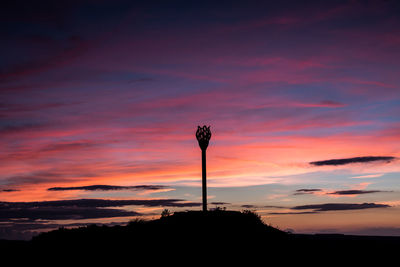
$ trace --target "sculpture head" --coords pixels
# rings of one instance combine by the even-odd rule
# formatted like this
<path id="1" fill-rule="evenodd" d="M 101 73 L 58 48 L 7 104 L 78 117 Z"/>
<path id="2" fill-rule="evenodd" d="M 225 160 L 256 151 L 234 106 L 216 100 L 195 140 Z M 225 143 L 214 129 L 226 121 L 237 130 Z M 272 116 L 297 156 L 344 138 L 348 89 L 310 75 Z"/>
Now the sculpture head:
<path id="1" fill-rule="evenodd" d="M 198 126 L 198 128 L 196 132 L 196 137 L 200 146 L 201 150 L 206 150 L 208 146 L 211 135 L 210 126 L 207 127 L 205 124 L 203 127 Z"/>

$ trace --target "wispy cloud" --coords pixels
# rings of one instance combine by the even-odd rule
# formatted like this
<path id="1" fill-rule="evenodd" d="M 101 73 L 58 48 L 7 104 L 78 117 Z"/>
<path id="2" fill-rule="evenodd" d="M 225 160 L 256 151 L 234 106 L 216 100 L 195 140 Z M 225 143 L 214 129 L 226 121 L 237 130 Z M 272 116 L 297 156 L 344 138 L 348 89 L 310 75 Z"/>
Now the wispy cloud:
<path id="1" fill-rule="evenodd" d="M 384 161 L 389 162 L 395 159 L 395 157 L 391 156 L 367 156 L 363 157 L 346 158 L 342 159 L 334 159 L 319 161 L 310 162 L 311 165 L 318 166 L 333 165 L 335 166 L 340 165 L 344 165 L 354 163 L 367 163 L 377 161 Z"/>

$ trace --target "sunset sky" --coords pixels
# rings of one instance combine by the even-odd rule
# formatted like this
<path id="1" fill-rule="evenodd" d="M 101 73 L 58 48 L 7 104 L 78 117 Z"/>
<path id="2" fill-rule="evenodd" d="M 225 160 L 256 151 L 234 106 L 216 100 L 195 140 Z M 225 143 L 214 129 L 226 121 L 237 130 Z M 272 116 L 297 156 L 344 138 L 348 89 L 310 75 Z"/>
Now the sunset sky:
<path id="1" fill-rule="evenodd" d="M 222 207 L 235 210 L 256 210 L 268 224 L 297 233 L 333 233 L 383 235 L 400 235 L 400 2 L 394 1 L 98 1 L 11 1 L 0 8 L 0 238 L 27 239 L 37 232 L 64 226 L 78 226 L 90 223 L 118 224 L 137 218 L 158 218 L 164 208 L 174 211 L 201 209 L 201 151 L 195 138 L 197 125 L 211 125 L 212 137 L 207 152 L 208 198 L 209 208 Z"/>

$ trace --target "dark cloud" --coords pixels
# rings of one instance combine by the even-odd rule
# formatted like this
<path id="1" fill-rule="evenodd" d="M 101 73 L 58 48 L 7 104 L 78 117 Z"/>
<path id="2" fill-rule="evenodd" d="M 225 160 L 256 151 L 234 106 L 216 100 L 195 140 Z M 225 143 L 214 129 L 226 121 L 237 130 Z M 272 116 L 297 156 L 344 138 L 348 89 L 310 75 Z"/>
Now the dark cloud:
<path id="1" fill-rule="evenodd" d="M 128 211 L 120 209 L 110 208 L 86 207 L 53 207 L 49 207 L 38 207 L 20 208 L 16 208 L 0 209 L 0 221 L 8 221 L 12 219 L 26 219 L 34 221 L 37 220 L 60 220 L 83 219 L 108 218 L 113 217 L 117 217 L 138 216 L 142 214 L 132 211 Z"/>
<path id="2" fill-rule="evenodd" d="M 249 204 L 244 204 L 246 205 L 241 205 L 242 208 L 256 208 L 257 206 Z"/>
<path id="3" fill-rule="evenodd" d="M 311 165 L 317 166 L 332 165 L 336 166 L 337 165 L 344 165 L 354 163 L 366 163 L 376 161 L 385 161 L 389 162 L 395 159 L 395 157 L 389 156 L 368 156 L 364 157 L 359 157 L 340 159 L 333 159 L 321 161 L 310 162 Z"/>
<path id="4" fill-rule="evenodd" d="M 134 79 L 130 80 L 129 83 L 146 82 L 148 82 L 156 80 L 154 78 L 150 78 L 144 77 L 146 78 L 142 78 Z"/>
<path id="5" fill-rule="evenodd" d="M 357 203 L 328 203 L 324 204 L 320 204 L 306 205 L 296 206 L 288 209 L 295 210 L 299 211 L 277 212 L 271 212 L 267 214 L 274 215 L 289 215 L 310 214 L 314 214 L 322 212 L 330 211 L 351 210 L 369 209 L 374 208 L 386 208 L 391 206 L 383 204 L 369 203 L 355 204 Z M 278 208 L 283 208 L 287 209 L 287 207 L 275 207 Z M 306 210 L 308 211 L 301 211 Z"/>
<path id="6" fill-rule="evenodd" d="M 306 193 L 311 192 L 321 191 L 321 189 L 299 189 L 295 191 L 298 192 L 302 192 Z"/>
<path id="7" fill-rule="evenodd" d="M 374 190 L 340 190 L 332 192 L 328 193 L 326 192 L 323 194 L 330 195 L 351 195 L 366 194 L 384 192 L 388 192 L 390 191 Z M 294 195 L 313 194 L 316 192 L 320 192 L 323 190 L 321 189 L 300 189 L 295 191 Z"/>
<path id="8" fill-rule="evenodd" d="M 305 212 L 272 212 L 267 214 L 272 215 L 292 215 L 307 214 L 314 214 L 319 212 L 313 211 L 307 211 Z"/>
<path id="9" fill-rule="evenodd" d="M 141 205 L 149 207 L 161 206 L 178 207 L 189 207 L 200 206 L 202 203 L 190 202 L 186 202 L 181 199 L 160 199 L 138 200 L 117 200 L 95 199 L 78 199 L 74 200 L 61 200 L 53 201 L 31 202 L 0 202 L 0 211 L 9 209 L 10 208 L 20 209 L 27 208 L 57 207 L 99 207 L 103 208 L 110 207 L 119 207 L 131 205 Z"/>
<path id="10" fill-rule="evenodd" d="M 339 190 L 341 191 L 337 191 L 327 194 L 336 195 L 352 195 L 365 194 L 376 193 L 383 192 L 387 192 L 389 191 L 373 190 Z"/>
<path id="11" fill-rule="evenodd" d="M 323 100 L 325 101 L 321 101 L 320 104 L 321 106 L 332 107 L 343 107 L 347 105 L 344 104 L 339 102 L 328 100 Z"/>
<path id="12" fill-rule="evenodd" d="M 8 124 L 0 125 L 0 136 L 4 136 L 6 135 L 22 133 L 35 131 L 43 129 L 47 127 L 48 127 L 48 125 L 40 123 L 10 123 Z"/>
<path id="13" fill-rule="evenodd" d="M 187 207 L 200 206 L 200 203 L 186 202 L 180 199 L 163 199 L 141 200 L 114 200 L 92 199 L 79 199 L 77 200 L 65 200 L 53 201 L 31 202 L 0 202 L 0 238 L 15 239 L 29 239 L 34 235 L 36 230 L 45 229 L 54 229 L 63 226 L 80 226 L 80 223 L 64 225 L 60 225 L 54 222 L 54 220 L 74 220 L 123 217 L 141 216 L 141 213 L 120 208 L 115 208 L 131 205 L 139 205 L 153 207 L 157 206 L 174 207 Z"/>
<path id="14" fill-rule="evenodd" d="M 84 142 L 80 141 L 82 142 L 76 142 L 62 143 L 52 144 L 45 147 L 40 150 L 39 152 L 45 152 L 60 151 L 73 150 L 77 150 L 89 148 L 94 147 L 99 145 L 96 143 L 91 142 L 87 141 Z"/>
<path id="15" fill-rule="evenodd" d="M 160 190 L 169 188 L 171 187 L 160 185 L 146 185 L 128 186 L 124 186 L 104 185 L 89 185 L 91 186 L 71 187 L 57 187 L 49 188 L 46 190 L 53 191 L 61 191 L 76 190 L 97 191 L 122 190 L 155 190 L 153 191 Z"/>
<path id="16" fill-rule="evenodd" d="M 99 141 L 97 142 L 85 140 L 77 140 L 79 141 L 67 142 L 61 142 L 49 144 L 45 145 L 38 149 L 23 149 L 14 151 L 0 156 L 0 160 L 5 161 L 12 161 L 19 160 L 17 161 L 26 160 L 33 160 L 41 158 L 54 158 L 54 153 L 59 153 L 61 156 L 61 153 L 75 153 L 83 151 L 84 152 L 95 149 L 100 147 L 106 143 L 105 141 Z M 21 175 L 18 177 L 31 176 L 45 176 L 51 172 L 48 171 L 43 171 L 39 172 L 34 172 Z M 71 173 L 71 169 L 68 167 L 67 172 Z M 51 173 L 55 173 L 54 169 L 53 167 Z M 111 141 L 107 143 L 114 143 L 116 141 Z M 0 130 L 0 136 L 1 134 L 1 128 Z M 26 129 L 27 131 L 30 129 Z"/>
<path id="17" fill-rule="evenodd" d="M 15 189 L 3 189 L 1 190 L 0 191 L 1 192 L 14 192 L 19 191 L 21 190 Z"/>
<path id="18" fill-rule="evenodd" d="M 0 222 L 8 222 L 14 220 L 34 221 L 39 220 L 60 220 L 83 219 L 106 218 L 115 217 L 140 216 L 141 214 L 137 212 L 124 210 L 125 209 L 117 209 L 114 207 L 121 207 L 131 205 L 139 205 L 151 207 L 159 206 L 172 207 L 187 207 L 200 206 L 200 203 L 186 202 L 179 199 L 163 199 L 141 200 L 115 200 L 93 199 L 80 199 L 76 200 L 65 200 L 53 201 L 31 202 L 0 202 Z"/>
<path id="19" fill-rule="evenodd" d="M 59 39 L 43 35 L 34 37 L 34 39 L 24 38 L 26 42 L 30 42 L 33 48 L 34 49 L 38 49 L 51 46 L 51 49 L 47 49 L 45 53 L 43 53 L 41 57 L 33 56 L 28 60 L 21 60 L 15 61 L 6 68 L 0 69 L 0 81 L 6 82 L 15 81 L 25 76 L 34 75 L 44 71 L 48 71 L 54 68 L 61 67 L 86 52 L 93 44 L 83 38 L 72 38 L 69 36 L 64 36 Z M 40 38 L 42 42 L 36 42 Z"/>
<path id="20" fill-rule="evenodd" d="M 12 176 L 8 177 L 5 182 L 10 185 L 33 184 L 37 184 L 53 182 L 56 180 L 60 182 L 74 180 L 78 177 L 96 177 L 100 175 L 96 173 L 85 172 L 81 172 L 78 170 L 73 170 L 65 168 L 56 169 L 47 171 L 32 172 L 28 174 L 24 174 Z"/>
<path id="21" fill-rule="evenodd" d="M 355 229 L 351 231 L 345 233 L 345 234 L 358 235 L 378 236 L 400 236 L 400 227 L 369 227 L 371 228 L 367 228 Z"/>
<path id="22" fill-rule="evenodd" d="M 212 202 L 209 204 L 216 205 L 229 205 L 232 203 L 222 202 Z"/>
<path id="23" fill-rule="evenodd" d="M 327 203 L 325 204 L 320 204 L 308 205 L 296 206 L 290 209 L 297 210 L 313 210 L 313 212 L 333 211 L 344 210 L 357 210 L 361 209 L 380 208 L 386 208 L 391 206 L 385 204 L 367 203 L 358 204 L 354 203 Z"/>
<path id="24" fill-rule="evenodd" d="M 240 206 L 243 208 L 267 208 L 282 209 L 287 209 L 288 207 L 279 206 L 269 205 L 264 206 L 260 206 L 249 204 L 245 204 Z"/>
<path id="25" fill-rule="evenodd" d="M 63 107 L 67 107 L 73 104 L 78 104 L 76 103 L 69 103 L 55 102 L 52 102 L 48 103 L 39 103 L 41 104 L 33 103 L 26 103 L 22 104 L 10 103 L 0 103 L 0 116 L 3 117 L 11 117 L 15 116 L 16 113 L 24 113 L 40 111 L 51 109 L 54 109 Z"/>
<path id="26" fill-rule="evenodd" d="M 49 182 L 56 180 L 60 181 L 65 179 L 72 178 L 78 175 L 78 174 L 65 173 L 57 171 L 39 171 L 41 172 L 36 172 L 29 174 L 12 176 L 6 179 L 6 182 L 10 184 L 18 185 L 23 184 L 37 184 Z"/>
<path id="27" fill-rule="evenodd" d="M 315 192 L 319 192 L 323 190 L 321 189 L 299 189 L 295 191 L 294 195 L 312 194 Z"/>
<path id="28" fill-rule="evenodd" d="M 44 220 L 36 221 L 19 220 L 0 224 L 0 239 L 21 240 L 29 240 L 43 230 L 48 231 L 57 229 L 61 227 L 69 228 L 72 227 L 83 227 L 88 225 L 92 225 L 94 223 L 70 223 L 64 224 L 52 223 L 48 221 Z M 110 223 L 98 224 L 100 225 L 113 226 L 127 224 L 125 223 L 112 222 Z"/>
<path id="29" fill-rule="evenodd" d="M 43 1 L 46 3 L 30 3 L 24 0 L 23 3 L 2 5 L 0 12 L 0 20 L 8 27 L 2 27 L 2 37 L 5 47 L 8 52 L 0 67 L 0 82 L 13 82 L 22 80 L 26 76 L 39 75 L 43 72 L 53 70 L 70 64 L 98 44 L 108 39 L 119 25 L 124 16 L 129 15 L 131 3 L 121 3 L 125 8 L 101 1 L 94 6 L 90 3 L 72 3 L 68 1 L 61 1 L 56 4 L 49 1 Z M 61 79 L 56 75 L 47 75 L 46 79 Z M 90 15 L 78 16 L 87 10 L 90 10 Z M 77 26 L 84 24 L 88 27 Z M 31 53 L 26 57 L 27 51 Z"/>
<path id="30" fill-rule="evenodd" d="M 262 206 L 265 208 L 270 208 L 283 209 L 288 207 L 279 206 L 269 205 L 268 205 L 266 206 Z"/>
<path id="31" fill-rule="evenodd" d="M 0 239 L 11 240 L 30 240 L 34 234 L 31 231 L 27 230 L 19 230 L 17 227 L 15 230 L 13 226 L 0 226 Z"/>

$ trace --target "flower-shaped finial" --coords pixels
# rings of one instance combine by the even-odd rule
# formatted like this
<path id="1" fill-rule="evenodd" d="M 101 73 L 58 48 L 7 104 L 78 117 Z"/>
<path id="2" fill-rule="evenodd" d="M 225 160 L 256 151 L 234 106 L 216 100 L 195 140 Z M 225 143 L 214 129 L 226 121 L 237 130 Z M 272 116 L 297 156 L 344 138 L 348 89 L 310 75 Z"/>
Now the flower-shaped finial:
<path id="1" fill-rule="evenodd" d="M 200 146 L 201 150 L 206 150 L 208 146 L 211 135 L 210 126 L 207 127 L 205 124 L 203 127 L 198 126 L 198 128 L 196 132 L 196 137 Z"/>

